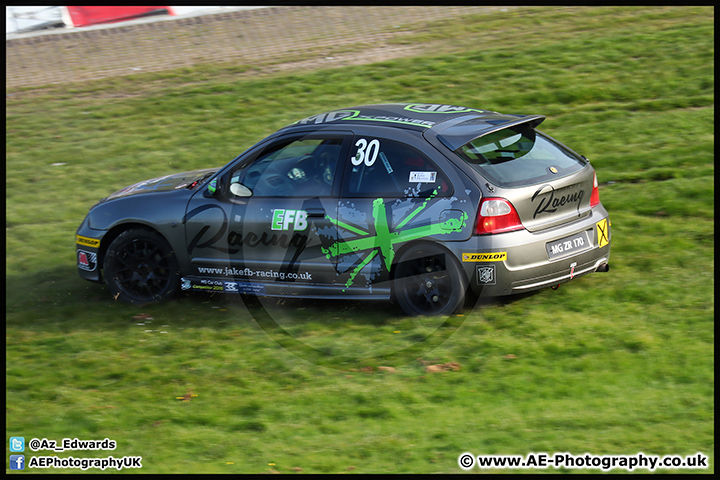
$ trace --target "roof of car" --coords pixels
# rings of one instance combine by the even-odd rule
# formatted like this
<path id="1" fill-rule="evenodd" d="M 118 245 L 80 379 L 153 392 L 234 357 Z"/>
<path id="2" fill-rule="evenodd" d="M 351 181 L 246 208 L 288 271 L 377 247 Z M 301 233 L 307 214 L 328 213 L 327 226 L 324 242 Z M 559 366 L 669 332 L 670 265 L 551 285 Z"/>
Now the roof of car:
<path id="1" fill-rule="evenodd" d="M 335 124 L 380 124 L 390 127 L 409 129 L 421 131 L 433 130 L 441 141 L 453 150 L 461 144 L 495 130 L 519 123 L 532 122 L 534 127 L 546 117 L 535 115 L 531 116 L 502 114 L 492 111 L 453 105 L 438 104 L 390 103 L 357 106 L 335 110 L 310 116 L 295 122 L 287 127 L 306 125 Z M 450 139 L 447 143 L 442 139 Z"/>

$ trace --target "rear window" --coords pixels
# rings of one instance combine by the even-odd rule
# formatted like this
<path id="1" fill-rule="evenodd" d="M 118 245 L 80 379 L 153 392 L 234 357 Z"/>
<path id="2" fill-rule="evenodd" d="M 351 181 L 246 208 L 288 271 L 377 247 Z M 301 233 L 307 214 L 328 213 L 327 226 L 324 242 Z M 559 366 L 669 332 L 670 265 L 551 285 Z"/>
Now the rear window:
<path id="1" fill-rule="evenodd" d="M 515 187 L 535 184 L 571 174 L 583 168 L 587 162 L 581 157 L 550 138 L 526 126 L 517 126 L 490 133 L 467 143 L 455 152 L 487 179 L 499 187 Z"/>

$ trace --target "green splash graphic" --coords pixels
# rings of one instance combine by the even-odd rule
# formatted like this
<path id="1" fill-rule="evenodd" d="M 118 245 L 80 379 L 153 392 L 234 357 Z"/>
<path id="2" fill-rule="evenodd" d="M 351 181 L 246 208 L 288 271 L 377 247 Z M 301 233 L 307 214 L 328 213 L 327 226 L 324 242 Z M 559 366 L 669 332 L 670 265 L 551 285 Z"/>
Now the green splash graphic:
<path id="1" fill-rule="evenodd" d="M 374 235 L 360 228 L 351 226 L 326 216 L 326 219 L 335 222 L 341 227 L 355 233 L 360 237 L 347 241 L 337 241 L 328 248 L 321 249 L 328 259 L 346 254 L 368 252 L 368 254 L 351 273 L 350 277 L 345 286 L 349 287 L 354 281 L 358 273 L 379 253 L 387 270 L 390 270 L 395 254 L 395 245 L 401 243 L 434 235 L 460 232 L 466 225 L 467 213 L 463 212 L 461 218 L 451 218 L 443 222 L 407 229 L 402 229 L 408 222 L 426 208 L 429 200 L 437 194 L 436 190 L 424 203 L 414 210 L 398 224 L 398 230 L 390 231 L 386 207 L 382 198 L 378 198 L 373 201 Z"/>

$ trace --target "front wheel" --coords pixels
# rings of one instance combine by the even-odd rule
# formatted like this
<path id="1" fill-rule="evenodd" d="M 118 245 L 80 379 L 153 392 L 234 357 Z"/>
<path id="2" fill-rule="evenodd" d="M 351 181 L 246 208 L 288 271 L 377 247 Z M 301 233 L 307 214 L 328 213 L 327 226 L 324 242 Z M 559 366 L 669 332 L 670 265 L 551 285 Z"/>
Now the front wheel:
<path id="1" fill-rule="evenodd" d="M 428 316 L 437 315 L 450 315 L 463 305 L 468 284 L 464 274 L 456 259 L 450 253 L 436 245 L 430 244 L 419 244 L 405 251 L 400 257 L 395 269 L 393 288 L 395 299 L 405 314 L 413 316 L 420 315 Z"/>
<path id="2" fill-rule="evenodd" d="M 178 262 L 171 247 L 162 236 L 152 231 L 144 229 L 130 229 L 120 234 L 110 245 L 105 255 L 103 266 L 107 284 L 114 298 L 132 304 L 143 304 L 163 301 L 171 297 L 177 292 L 180 283 Z"/>

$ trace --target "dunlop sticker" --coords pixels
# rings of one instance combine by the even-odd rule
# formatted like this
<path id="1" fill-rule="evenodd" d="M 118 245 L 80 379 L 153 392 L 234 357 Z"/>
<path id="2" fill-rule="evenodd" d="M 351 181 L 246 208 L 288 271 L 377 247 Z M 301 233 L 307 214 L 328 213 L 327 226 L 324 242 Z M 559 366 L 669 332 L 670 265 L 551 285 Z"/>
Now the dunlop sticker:
<path id="1" fill-rule="evenodd" d="M 80 245 L 96 248 L 100 246 L 100 240 L 82 236 L 76 235 L 76 243 Z"/>
<path id="2" fill-rule="evenodd" d="M 495 252 L 491 253 L 462 253 L 462 262 L 482 262 L 503 261 L 507 260 L 507 252 Z"/>

